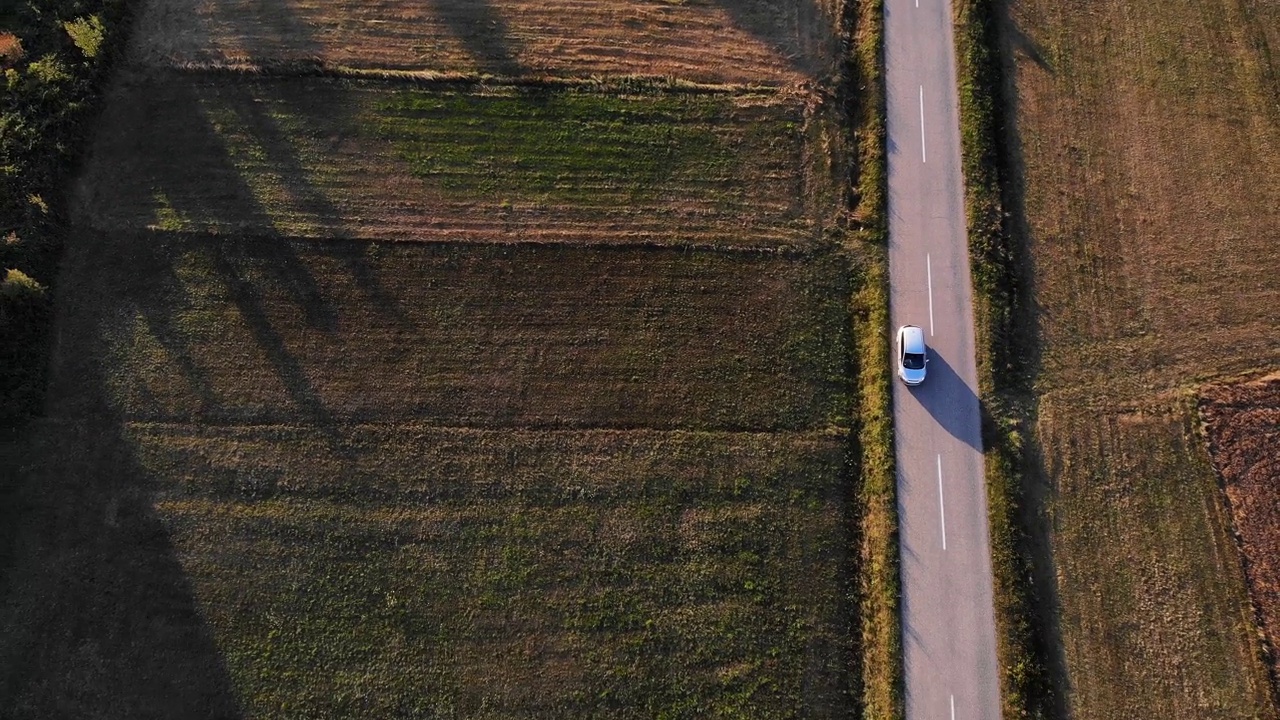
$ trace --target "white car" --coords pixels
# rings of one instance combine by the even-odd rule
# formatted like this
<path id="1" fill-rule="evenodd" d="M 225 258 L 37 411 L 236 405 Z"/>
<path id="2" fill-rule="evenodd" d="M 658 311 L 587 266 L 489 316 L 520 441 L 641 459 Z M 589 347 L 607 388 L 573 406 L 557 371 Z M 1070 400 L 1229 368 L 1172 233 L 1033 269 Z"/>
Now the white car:
<path id="1" fill-rule="evenodd" d="M 897 336 L 897 372 L 899 377 L 906 385 L 913 386 L 920 385 L 926 378 L 927 352 L 922 329 L 913 325 L 904 325 L 899 328 Z"/>

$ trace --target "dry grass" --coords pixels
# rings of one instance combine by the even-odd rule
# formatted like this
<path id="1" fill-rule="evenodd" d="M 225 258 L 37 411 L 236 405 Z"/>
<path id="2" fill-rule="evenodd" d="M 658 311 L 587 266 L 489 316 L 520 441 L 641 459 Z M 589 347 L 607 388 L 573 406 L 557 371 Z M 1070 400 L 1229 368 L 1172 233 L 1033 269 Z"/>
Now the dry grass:
<path id="1" fill-rule="evenodd" d="M 1051 484 L 1046 501 L 1050 520 L 1067 680 L 1062 686 L 1071 716 L 1123 720 L 1137 717 L 1274 718 L 1236 555 L 1225 528 L 1223 503 L 1186 399 L 1201 380 L 1280 364 L 1275 307 L 1280 306 L 1280 282 L 1273 266 L 1280 216 L 1280 142 L 1273 60 L 1256 41 L 1278 20 L 1274 5 L 1211 0 L 1157 5 L 1118 0 L 1068 5 L 1040 0 L 1018 0 L 1006 36 L 1016 57 L 1017 125 L 1025 174 L 1025 200 L 1041 340 L 1036 381 L 1037 440 Z"/>
<path id="2" fill-rule="evenodd" d="M 491 426 L 794 429 L 843 425 L 848 421 L 846 283 L 836 259 L 649 249 L 422 245 L 387 243 L 181 237 L 150 233 L 108 236 L 88 233 L 71 245 L 65 281 L 78 289 L 62 313 L 63 347 L 54 368 L 52 411 L 62 414 L 95 409 L 96 394 L 76 381 L 102 368 L 107 407 L 130 419 L 230 422 L 338 422 L 421 420 L 438 424 Z"/>
<path id="3" fill-rule="evenodd" d="M 799 103 L 780 96 L 670 93 L 622 96 L 583 91 L 501 88 L 478 93 L 339 80 L 163 74 L 149 79 L 131 75 L 117 85 L 80 188 L 80 218 L 97 228 L 115 230 L 146 226 L 174 230 L 385 239 L 744 245 L 812 245 L 842 212 L 843 176 L 827 151 L 807 144 L 837 136 L 828 113 L 806 113 Z"/>
<path id="4" fill-rule="evenodd" d="M 1072 688 L 1068 697 L 1075 712 L 1087 711 L 1100 717 L 1128 718 L 1164 715 L 1195 718 L 1274 718 L 1255 642 L 1256 633 L 1226 512 L 1189 402 L 1177 402 L 1123 414 L 1104 407 L 1071 410 L 1042 406 L 1040 420 L 1048 473 L 1057 480 L 1054 504 L 1055 552 L 1062 598 L 1061 623 Z"/>
<path id="5" fill-rule="evenodd" d="M 607 0 L 445 0 L 427 3 L 401 0 L 373 3 L 351 0 L 150 0 L 142 13 L 137 34 L 137 55 L 155 65 L 257 65 L 303 61 L 329 66 L 472 73 L 514 77 L 584 77 L 598 75 L 642 75 L 675 77 L 702 82 L 789 85 L 826 77 L 835 71 L 840 49 L 834 0 L 697 0 L 690 2 Z"/>
<path id="6" fill-rule="evenodd" d="M 1278 362 L 1280 349 L 1273 341 L 1280 290 L 1271 262 L 1280 224 L 1280 121 L 1275 114 L 1275 88 L 1263 83 L 1265 58 L 1242 39 L 1254 30 L 1229 2 L 1182 3 L 1173 12 L 1119 0 L 1094 5 L 1090 14 L 1025 0 L 1017 6 L 1015 21 L 1038 47 L 1046 68 L 1024 59 L 1019 76 L 1020 128 L 1028 176 L 1028 214 L 1031 219 L 1046 351 L 1041 386 L 1046 393 L 1098 392 L 1130 397 L 1183 385 L 1196 374 L 1232 373 Z"/>

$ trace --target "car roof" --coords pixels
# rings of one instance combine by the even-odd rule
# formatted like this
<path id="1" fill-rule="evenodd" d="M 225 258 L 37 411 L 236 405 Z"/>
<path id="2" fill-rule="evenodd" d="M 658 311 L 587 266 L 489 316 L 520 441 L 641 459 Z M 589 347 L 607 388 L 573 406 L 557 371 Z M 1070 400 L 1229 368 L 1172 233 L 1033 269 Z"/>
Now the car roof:
<path id="1" fill-rule="evenodd" d="M 925 350 L 924 336 L 921 328 L 911 325 L 904 325 L 901 330 L 904 352 L 915 354 L 923 354 Z"/>

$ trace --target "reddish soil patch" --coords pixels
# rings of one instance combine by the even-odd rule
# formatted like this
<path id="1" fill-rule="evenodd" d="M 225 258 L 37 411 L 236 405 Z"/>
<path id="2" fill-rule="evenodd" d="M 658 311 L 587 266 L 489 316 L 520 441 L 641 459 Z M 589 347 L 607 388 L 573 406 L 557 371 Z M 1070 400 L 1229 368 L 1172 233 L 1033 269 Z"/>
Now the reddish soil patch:
<path id="1" fill-rule="evenodd" d="M 1276 648 L 1280 637 L 1280 374 L 1252 382 L 1211 388 L 1205 391 L 1201 408 L 1209 438 L 1210 452 L 1216 469 L 1223 481 L 1238 539 L 1245 557 L 1246 573 L 1252 599 L 1271 648 Z M 1276 675 L 1276 656 L 1271 657 L 1273 682 Z"/>

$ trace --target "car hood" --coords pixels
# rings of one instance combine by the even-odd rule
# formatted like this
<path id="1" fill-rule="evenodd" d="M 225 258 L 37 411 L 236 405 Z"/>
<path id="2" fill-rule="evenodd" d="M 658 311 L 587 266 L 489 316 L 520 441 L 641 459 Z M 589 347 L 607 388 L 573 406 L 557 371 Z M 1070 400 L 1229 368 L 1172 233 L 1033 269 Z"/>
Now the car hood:
<path id="1" fill-rule="evenodd" d="M 925 379 L 926 373 L 926 369 L 917 369 L 901 368 L 900 373 L 903 380 L 910 384 L 916 384 L 920 383 Z"/>

